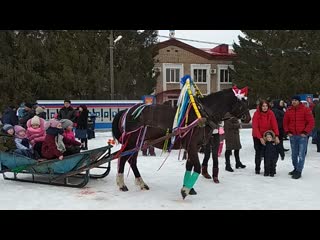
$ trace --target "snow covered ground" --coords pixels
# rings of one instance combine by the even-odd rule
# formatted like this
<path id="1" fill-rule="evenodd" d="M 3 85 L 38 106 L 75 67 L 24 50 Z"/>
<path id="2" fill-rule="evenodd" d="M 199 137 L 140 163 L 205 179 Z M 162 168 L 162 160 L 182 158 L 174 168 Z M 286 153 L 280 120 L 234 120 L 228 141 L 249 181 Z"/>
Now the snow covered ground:
<path id="1" fill-rule="evenodd" d="M 185 170 L 185 161 L 178 160 L 179 151 L 173 151 L 161 169 L 157 171 L 167 154 L 160 156 L 161 150 L 156 150 L 157 157 L 138 157 L 138 166 L 143 179 L 150 186 L 150 191 L 141 191 L 134 183 L 134 177 L 131 170 L 127 178 L 129 165 L 126 165 L 125 174 L 125 182 L 130 191 L 121 193 L 115 183 L 116 177 L 117 161 L 113 161 L 110 174 L 105 179 L 91 180 L 83 189 L 78 189 L 12 181 L 0 180 L 0 209 L 128 209 L 136 210 L 143 209 L 197 209 L 201 210 L 214 209 L 255 209 L 259 210 L 278 209 L 320 209 L 320 155 L 316 151 L 316 146 L 310 142 L 304 170 L 301 179 L 293 180 L 287 173 L 292 170 L 290 150 L 287 154 L 284 161 L 278 160 L 277 173 L 275 177 L 264 177 L 263 174 L 258 175 L 254 174 L 254 152 L 250 129 L 241 129 L 241 136 L 242 148 L 240 152 L 240 157 L 243 164 L 248 166 L 244 169 L 233 169 L 236 171 L 232 173 L 224 171 L 224 156 L 219 157 L 220 176 L 220 183 L 216 184 L 211 181 L 200 176 L 195 186 L 198 195 L 189 196 L 183 201 L 180 192 Z M 96 133 L 96 138 L 89 141 L 89 149 L 104 146 L 111 135 L 109 131 Z M 289 148 L 289 141 L 284 141 L 285 148 Z M 211 170 L 212 160 L 209 160 L 209 167 Z M 232 155 L 231 160 L 234 168 L 234 159 Z M 199 154 L 200 159 L 203 160 L 203 155 Z M 112 149 L 116 150 L 121 146 L 117 146 Z"/>

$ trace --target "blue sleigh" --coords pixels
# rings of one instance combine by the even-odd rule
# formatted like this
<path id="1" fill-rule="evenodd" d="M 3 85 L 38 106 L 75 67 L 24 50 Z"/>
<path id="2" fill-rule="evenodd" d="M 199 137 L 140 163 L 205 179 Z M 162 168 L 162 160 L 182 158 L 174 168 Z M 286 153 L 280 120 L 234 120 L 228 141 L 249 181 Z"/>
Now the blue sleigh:
<path id="1" fill-rule="evenodd" d="M 60 186 L 75 187 L 79 188 L 83 187 L 88 183 L 90 178 L 96 179 L 97 178 L 105 178 L 109 173 L 111 168 L 110 163 L 113 158 L 111 152 L 112 144 L 104 147 L 94 149 L 65 157 L 63 160 L 56 159 L 48 160 L 40 162 L 36 160 L 20 155 L 14 153 L 0 152 L 0 163 L 1 168 L 0 173 L 2 173 L 5 180 L 9 180 L 45 184 Z M 96 173 L 90 173 L 90 169 L 101 169 L 94 172 Z"/>

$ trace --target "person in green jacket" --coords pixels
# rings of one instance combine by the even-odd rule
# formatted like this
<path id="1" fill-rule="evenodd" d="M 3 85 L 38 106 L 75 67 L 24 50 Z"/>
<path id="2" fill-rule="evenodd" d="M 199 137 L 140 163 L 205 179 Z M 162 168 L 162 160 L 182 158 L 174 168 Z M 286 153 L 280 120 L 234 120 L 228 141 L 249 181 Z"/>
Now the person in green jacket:
<path id="1" fill-rule="evenodd" d="M 14 128 L 13 126 L 9 124 L 5 124 L 2 128 L 0 132 L 0 151 L 7 152 L 12 152 L 16 150 L 17 149 L 16 144 L 14 140 Z"/>

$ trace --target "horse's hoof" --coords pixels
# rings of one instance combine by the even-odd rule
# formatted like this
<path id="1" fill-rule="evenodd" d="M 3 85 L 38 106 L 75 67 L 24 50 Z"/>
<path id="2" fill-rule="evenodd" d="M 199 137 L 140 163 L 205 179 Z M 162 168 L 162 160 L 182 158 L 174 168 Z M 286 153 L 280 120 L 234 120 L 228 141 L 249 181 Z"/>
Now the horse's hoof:
<path id="1" fill-rule="evenodd" d="M 149 185 L 143 185 L 145 186 L 141 187 L 141 190 L 148 190 L 151 189 L 147 186 Z"/>
<path id="2" fill-rule="evenodd" d="M 185 191 L 183 190 L 181 190 L 181 194 L 183 198 L 184 200 L 187 195 Z"/>
<path id="3" fill-rule="evenodd" d="M 214 183 L 220 183 L 220 181 L 216 178 L 213 179 Z"/>
<path id="4" fill-rule="evenodd" d="M 125 192 L 129 190 L 128 189 L 126 186 L 124 186 L 120 188 L 119 187 L 120 191 L 121 191 Z"/>
<path id="5" fill-rule="evenodd" d="M 197 195 L 197 192 L 193 189 L 195 188 L 192 188 L 189 193 L 189 195 Z"/>
<path id="6" fill-rule="evenodd" d="M 184 200 L 188 194 L 189 196 L 190 189 L 189 189 L 185 187 L 184 186 L 181 190 L 181 194 L 183 198 Z"/>

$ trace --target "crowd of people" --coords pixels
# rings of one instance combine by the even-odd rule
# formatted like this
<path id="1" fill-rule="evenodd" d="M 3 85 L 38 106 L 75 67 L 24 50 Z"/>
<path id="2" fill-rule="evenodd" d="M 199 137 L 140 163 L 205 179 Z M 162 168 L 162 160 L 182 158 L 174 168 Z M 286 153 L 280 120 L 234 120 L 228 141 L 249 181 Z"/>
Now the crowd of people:
<path id="1" fill-rule="evenodd" d="M 76 109 L 72 108 L 70 100 L 65 100 L 64 105 L 54 117 L 48 121 L 44 107 L 27 103 L 23 103 L 17 108 L 10 106 L 5 109 L 0 119 L 2 124 L 0 134 L 0 151 L 10 152 L 41 160 L 57 158 L 61 160 L 66 156 L 88 149 L 88 117 L 89 111 L 85 105 L 81 105 Z M 311 142 L 317 145 L 317 152 L 320 152 L 320 104 L 316 102 L 307 106 L 302 103 L 299 95 L 293 96 L 288 105 L 282 100 L 275 100 L 270 102 L 266 100 L 260 100 L 252 119 L 252 128 L 253 148 L 255 152 L 255 173 L 260 175 L 262 160 L 264 164 L 263 176 L 275 177 L 278 158 L 283 160 L 287 151 L 291 150 L 291 156 L 293 169 L 289 174 L 294 179 L 301 178 L 306 156 L 309 137 L 313 137 Z M 219 183 L 219 166 L 218 161 L 225 141 L 225 171 L 234 172 L 231 162 L 231 156 L 234 156 L 236 169 L 246 167 L 240 160 L 241 143 L 240 139 L 241 125 L 239 120 L 227 113 L 224 121 L 215 127 L 209 140 L 203 148 L 204 157 L 202 163 L 201 174 L 208 179 L 213 178 L 214 183 Z M 142 150 L 143 155 L 155 156 L 154 147 Z M 208 172 L 208 163 L 211 154 L 213 162 L 212 177 Z M 286 150 L 283 145 L 283 140 L 289 140 L 291 148 Z M 188 156 L 185 151 L 184 158 Z"/>
<path id="2" fill-rule="evenodd" d="M 4 111 L 0 119 L 1 126 L 0 137 L 0 151 L 13 153 L 36 159 L 42 161 L 56 158 L 61 160 L 66 156 L 78 153 L 82 150 L 88 150 L 88 116 L 89 112 L 86 105 L 81 105 L 76 109 L 72 108 L 70 100 L 65 100 L 64 105 L 52 119 L 47 120 L 45 108 L 32 103 L 23 103 L 17 108 L 14 106 L 8 106 Z M 76 138 L 81 140 L 77 142 Z"/>
<path id="3" fill-rule="evenodd" d="M 266 100 L 262 100 L 258 102 L 256 110 L 252 118 L 252 129 L 253 147 L 255 151 L 255 174 L 261 174 L 261 163 L 263 159 L 264 167 L 263 175 L 266 176 L 274 177 L 276 173 L 276 168 L 279 157 L 284 160 L 285 156 L 285 152 L 291 150 L 291 156 L 293 168 L 289 173 L 293 179 L 297 179 L 301 178 L 307 152 L 308 141 L 310 136 L 314 139 L 311 141 L 317 145 L 317 152 L 320 152 L 320 104 L 316 102 L 307 106 L 302 103 L 300 96 L 297 95 L 292 97 L 290 102 L 287 104 L 282 100 L 275 100 L 270 102 Z M 235 165 L 236 169 L 247 167 L 241 163 L 239 152 L 241 148 L 240 135 L 240 131 L 241 126 L 238 119 L 233 118 L 229 113 L 223 118 L 227 119 L 214 129 L 212 135 L 205 148 L 201 174 L 208 179 L 212 179 L 208 172 L 208 162 L 211 152 L 212 154 L 213 166 L 212 171 L 214 183 L 219 183 L 218 176 L 219 170 L 218 166 L 219 144 L 221 146 L 221 138 L 225 140 L 225 170 L 229 172 L 234 172 L 230 160 L 233 151 L 236 164 Z M 285 149 L 283 145 L 283 140 L 289 140 L 291 149 Z M 224 130 L 224 134 L 218 134 L 218 129 L 223 126 Z"/>

